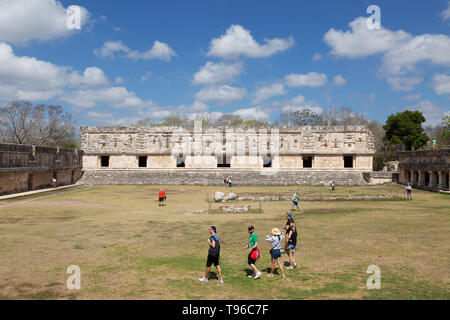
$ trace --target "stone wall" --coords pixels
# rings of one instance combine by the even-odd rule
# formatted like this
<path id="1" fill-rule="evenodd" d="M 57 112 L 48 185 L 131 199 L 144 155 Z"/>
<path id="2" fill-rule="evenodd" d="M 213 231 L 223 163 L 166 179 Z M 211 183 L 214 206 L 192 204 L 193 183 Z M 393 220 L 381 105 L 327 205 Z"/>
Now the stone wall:
<path id="1" fill-rule="evenodd" d="M 70 149 L 35 146 L 30 146 L 7 144 L 0 144 L 0 195 L 5 194 L 28 191 L 47 187 L 51 185 L 52 178 L 56 177 L 58 185 L 66 185 L 74 183 L 80 179 L 82 175 L 82 151 Z"/>
<path id="2" fill-rule="evenodd" d="M 85 170 L 82 180 L 83 184 L 96 185 L 144 184 L 165 185 L 222 185 L 225 176 L 232 176 L 233 184 L 241 186 L 244 185 L 329 185 L 333 180 L 338 185 L 365 185 L 367 183 L 363 177 L 363 172 L 351 170 L 347 171 L 310 170 L 300 171 L 270 171 L 248 170 L 236 169 L 232 170 L 220 169 L 211 170 L 205 169 L 181 169 L 177 170 L 167 169 L 136 169 L 132 170 L 108 169 L 100 170 Z"/>
<path id="3" fill-rule="evenodd" d="M 437 190 L 450 190 L 450 149 L 435 149 L 433 150 L 422 150 L 407 152 L 401 152 L 398 154 L 399 158 L 399 182 L 403 184 L 410 183 L 413 187 Z"/>

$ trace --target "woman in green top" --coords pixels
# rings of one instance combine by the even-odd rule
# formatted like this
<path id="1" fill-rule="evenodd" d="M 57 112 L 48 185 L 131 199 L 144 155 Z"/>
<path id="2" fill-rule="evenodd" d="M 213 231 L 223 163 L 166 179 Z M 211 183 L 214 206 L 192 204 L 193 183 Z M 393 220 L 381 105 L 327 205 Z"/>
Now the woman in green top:
<path id="1" fill-rule="evenodd" d="M 254 227 L 249 225 L 248 229 L 249 235 L 250 233 L 248 245 L 241 250 L 244 250 L 249 249 L 248 259 L 248 263 L 253 270 L 255 274 L 249 275 L 249 279 L 250 278 L 258 279 L 261 275 L 261 272 L 257 269 L 255 264 L 256 262 L 257 261 L 252 259 L 251 256 L 252 251 L 257 250 L 258 248 L 258 239 L 255 233 L 254 232 Z"/>

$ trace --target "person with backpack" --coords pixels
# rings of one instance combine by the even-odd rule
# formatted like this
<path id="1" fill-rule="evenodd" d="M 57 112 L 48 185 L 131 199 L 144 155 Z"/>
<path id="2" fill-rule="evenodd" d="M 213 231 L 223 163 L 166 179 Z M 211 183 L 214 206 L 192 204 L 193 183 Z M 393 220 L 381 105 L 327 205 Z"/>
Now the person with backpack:
<path id="1" fill-rule="evenodd" d="M 209 280 L 210 268 L 213 263 L 218 272 L 218 281 L 220 284 L 224 284 L 222 272 L 221 268 L 219 264 L 220 250 L 220 243 L 219 238 L 216 233 L 216 227 L 212 225 L 209 229 L 210 236 L 208 239 L 209 248 L 208 253 L 206 265 L 206 269 L 205 276 L 199 279 L 200 282 L 206 282 Z"/>
<path id="2" fill-rule="evenodd" d="M 261 273 L 256 267 L 256 260 L 260 258 L 261 256 L 260 251 L 258 247 L 258 239 L 255 233 L 254 232 L 254 226 L 249 226 L 248 229 L 249 237 L 248 241 L 248 245 L 241 249 L 244 250 L 249 249 L 248 260 L 248 264 L 251 268 L 255 272 L 247 277 L 257 279 L 261 277 Z"/>
<path id="3" fill-rule="evenodd" d="M 290 223 L 289 228 L 287 234 L 288 241 L 288 245 L 287 250 L 288 248 L 289 263 L 290 265 L 286 268 L 289 269 L 294 269 L 297 265 L 294 259 L 294 255 L 297 243 L 297 230 L 296 226 L 294 222 Z"/>
<path id="4" fill-rule="evenodd" d="M 280 259 L 281 255 L 281 246 L 284 238 L 284 234 L 277 228 L 273 228 L 269 235 L 265 237 L 267 241 L 271 242 L 272 246 L 271 251 L 270 249 L 271 259 L 271 271 L 267 276 L 272 278 L 275 270 L 275 262 L 277 263 L 281 271 L 282 277 L 285 278 L 285 276 L 282 264 Z"/>

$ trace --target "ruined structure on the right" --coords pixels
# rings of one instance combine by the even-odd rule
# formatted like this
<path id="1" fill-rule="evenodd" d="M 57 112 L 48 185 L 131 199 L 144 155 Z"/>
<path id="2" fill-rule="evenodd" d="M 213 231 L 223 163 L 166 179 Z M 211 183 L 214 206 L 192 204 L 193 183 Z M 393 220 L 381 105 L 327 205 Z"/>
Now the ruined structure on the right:
<path id="1" fill-rule="evenodd" d="M 410 183 L 413 187 L 436 190 L 449 190 L 450 180 L 449 182 L 450 164 L 450 149 L 435 149 L 431 150 L 423 150 L 404 152 L 399 152 L 399 182 L 402 184 Z"/>

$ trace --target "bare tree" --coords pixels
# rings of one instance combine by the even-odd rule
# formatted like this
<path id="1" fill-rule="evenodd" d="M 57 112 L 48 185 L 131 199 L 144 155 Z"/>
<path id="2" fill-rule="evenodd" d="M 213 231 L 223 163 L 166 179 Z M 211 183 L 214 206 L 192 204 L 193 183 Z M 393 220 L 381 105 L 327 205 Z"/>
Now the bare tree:
<path id="1" fill-rule="evenodd" d="M 0 131 L 2 135 L 2 141 L 6 143 L 22 144 L 63 146 L 68 144 L 73 145 L 75 138 L 75 127 L 71 120 L 71 115 L 63 110 L 62 106 L 56 105 L 33 105 L 27 101 L 15 101 L 7 105 L 0 108 Z"/>
<path id="2" fill-rule="evenodd" d="M 282 112 L 280 116 L 280 124 L 287 126 L 314 126 L 321 125 L 323 122 L 322 116 L 317 113 L 309 108 L 299 110 L 292 112 Z"/>

